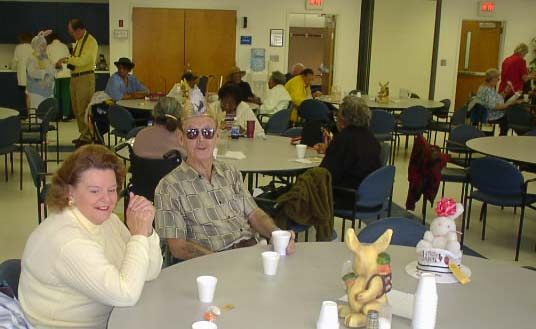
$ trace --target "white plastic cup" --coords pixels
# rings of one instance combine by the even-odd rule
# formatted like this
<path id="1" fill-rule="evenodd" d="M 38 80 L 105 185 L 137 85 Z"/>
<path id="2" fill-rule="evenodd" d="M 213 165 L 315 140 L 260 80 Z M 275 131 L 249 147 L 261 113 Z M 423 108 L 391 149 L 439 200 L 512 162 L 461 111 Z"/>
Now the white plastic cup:
<path id="1" fill-rule="evenodd" d="M 263 265 L 264 273 L 265 275 L 272 276 L 276 274 L 277 272 L 278 263 L 280 258 L 280 254 L 276 252 L 272 251 L 266 251 L 261 254 L 262 256 Z"/>
<path id="2" fill-rule="evenodd" d="M 307 145 L 303 144 L 297 144 L 296 147 L 297 158 L 300 159 L 304 159 L 307 147 Z"/>
<path id="3" fill-rule="evenodd" d="M 412 329 L 431 329 L 435 328 L 436 320 L 438 299 L 435 275 L 432 273 L 423 273 L 420 277 L 417 289 L 415 294 L 413 314 L 412 325 Z"/>
<path id="4" fill-rule="evenodd" d="M 529 95 L 527 94 L 523 94 L 523 98 L 524 102 L 528 102 L 529 100 Z"/>
<path id="5" fill-rule="evenodd" d="M 211 303 L 213 300 L 216 287 L 218 279 L 213 276 L 200 276 L 195 280 L 197 281 L 199 300 L 204 303 Z"/>
<path id="6" fill-rule="evenodd" d="M 339 329 L 338 309 L 337 304 L 332 301 L 323 301 L 319 317 L 317 323 L 317 329 Z"/>
<path id="7" fill-rule="evenodd" d="M 192 329 L 217 329 L 217 325 L 213 322 L 207 321 L 198 321 L 192 324 Z"/>
<path id="8" fill-rule="evenodd" d="M 286 256 L 286 249 L 290 241 L 291 235 L 292 234 L 288 231 L 278 230 L 272 232 L 272 242 L 274 247 L 274 251 L 278 253 L 282 256 Z"/>

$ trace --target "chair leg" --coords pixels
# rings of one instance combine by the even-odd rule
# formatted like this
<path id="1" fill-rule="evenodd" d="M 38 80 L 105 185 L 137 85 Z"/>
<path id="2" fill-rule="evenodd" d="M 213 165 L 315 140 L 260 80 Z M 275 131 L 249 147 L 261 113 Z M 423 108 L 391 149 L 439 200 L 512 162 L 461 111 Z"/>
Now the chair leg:
<path id="1" fill-rule="evenodd" d="M 341 242 L 344 242 L 345 234 L 344 235 L 345 229 L 345 223 L 346 219 L 344 218 L 342 218 L 342 223 L 341 238 Z"/>
<path id="2" fill-rule="evenodd" d="M 13 161 L 14 163 L 13 158 L 13 152 L 10 152 L 10 158 L 11 170 L 11 174 L 15 173 L 14 172 Z"/>
<path id="3" fill-rule="evenodd" d="M 304 237 L 304 241 L 307 242 L 308 242 L 308 239 L 309 233 L 307 228 L 305 231 Z"/>
<path id="4" fill-rule="evenodd" d="M 57 154 L 56 161 L 58 165 L 60 161 L 59 150 L 59 120 L 57 120 L 56 123 L 56 156 Z"/>
<path id="5" fill-rule="evenodd" d="M 482 221 L 482 234 L 481 239 L 484 240 L 485 240 L 486 221 L 487 217 L 487 203 L 483 203 L 481 210 L 481 216 L 480 214 Z"/>
<path id="6" fill-rule="evenodd" d="M 445 181 L 442 181 L 442 190 L 441 195 L 442 199 L 444 197 L 445 189 Z"/>
<path id="7" fill-rule="evenodd" d="M 422 216 L 422 224 L 425 225 L 426 225 L 426 203 L 427 203 L 425 199 L 424 200 L 424 196 L 423 194 L 423 199 Z"/>
<path id="8" fill-rule="evenodd" d="M 518 234 L 517 240 L 515 257 L 515 261 L 518 261 L 519 257 L 520 247 L 522 235 L 522 231 L 524 222 L 524 218 L 525 206 L 524 203 L 521 207 L 520 220 Z"/>
<path id="9" fill-rule="evenodd" d="M 23 167 L 23 149 L 22 144 L 18 147 L 20 147 L 20 157 L 19 161 L 20 165 L 19 172 L 19 181 L 20 188 L 21 192 L 22 190 Z"/>
<path id="10" fill-rule="evenodd" d="M 469 198 L 469 205 L 467 213 L 467 217 L 466 228 L 464 229 L 469 230 L 470 219 L 471 215 L 472 199 L 473 198 Z"/>
<path id="11" fill-rule="evenodd" d="M 5 170 L 4 169 L 5 175 L 5 180 L 7 183 L 8 179 L 8 157 L 7 152 L 4 156 Z"/>

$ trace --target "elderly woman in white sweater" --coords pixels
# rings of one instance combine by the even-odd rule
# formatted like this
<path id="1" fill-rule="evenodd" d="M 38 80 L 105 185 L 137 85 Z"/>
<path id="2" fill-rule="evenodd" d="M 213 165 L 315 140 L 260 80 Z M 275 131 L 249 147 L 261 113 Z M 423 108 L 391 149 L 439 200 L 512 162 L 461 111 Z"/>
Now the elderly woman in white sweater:
<path id="1" fill-rule="evenodd" d="M 124 164 L 109 150 L 99 145 L 88 145 L 78 149 L 65 160 L 54 176 L 47 201 L 51 214 L 29 237 L 22 258 L 22 270 L 19 287 L 19 298 L 25 314 L 31 323 L 38 328 L 105 328 L 113 306 L 132 306 L 138 301 L 145 282 L 156 278 L 161 270 L 162 260 L 158 236 L 152 229 L 155 211 L 151 203 L 141 196 L 131 195 L 126 214 L 126 225 L 113 213 L 125 175 Z"/>

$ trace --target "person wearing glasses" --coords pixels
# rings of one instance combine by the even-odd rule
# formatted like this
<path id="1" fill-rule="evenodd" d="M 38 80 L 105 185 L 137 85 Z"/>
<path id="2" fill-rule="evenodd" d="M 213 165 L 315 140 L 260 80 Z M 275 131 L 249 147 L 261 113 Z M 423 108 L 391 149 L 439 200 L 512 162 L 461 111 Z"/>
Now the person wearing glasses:
<path id="1" fill-rule="evenodd" d="M 271 218 L 257 206 L 251 195 L 243 185 L 241 172 L 231 165 L 214 159 L 213 152 L 219 140 L 219 132 L 218 128 L 220 113 L 216 107 L 196 106 L 187 101 L 183 111 L 180 130 L 180 139 L 188 154 L 188 159 L 162 179 L 156 188 L 154 202 L 156 210 L 155 224 L 157 232 L 162 239 L 166 239 L 172 255 L 178 259 L 185 260 L 225 250 L 255 245 L 260 237 L 270 238 L 272 232 L 279 229 Z M 287 252 L 290 254 L 295 252 L 294 233 L 291 231 L 291 239 Z"/>
<path id="2" fill-rule="evenodd" d="M 255 131 L 254 129 L 255 136 L 264 136 L 265 132 L 257 118 L 247 103 L 241 101 L 241 91 L 235 84 L 226 84 L 220 88 L 218 92 L 219 102 L 219 106 L 225 114 L 225 120 L 226 124 L 225 129 L 229 129 L 234 125 L 240 126 L 242 132 L 246 131 L 247 121 L 255 121 Z"/>

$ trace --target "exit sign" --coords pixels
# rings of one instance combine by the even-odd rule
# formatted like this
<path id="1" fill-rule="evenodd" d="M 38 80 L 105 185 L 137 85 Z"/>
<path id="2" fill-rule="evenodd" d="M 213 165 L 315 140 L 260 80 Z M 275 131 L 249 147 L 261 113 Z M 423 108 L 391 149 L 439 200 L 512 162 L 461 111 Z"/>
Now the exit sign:
<path id="1" fill-rule="evenodd" d="M 324 1 L 325 0 L 306 0 L 306 9 L 311 10 L 321 10 L 323 9 Z"/>
<path id="2" fill-rule="evenodd" d="M 490 17 L 495 15 L 496 5 L 494 1 L 479 1 L 478 4 L 478 14 L 479 16 Z"/>

